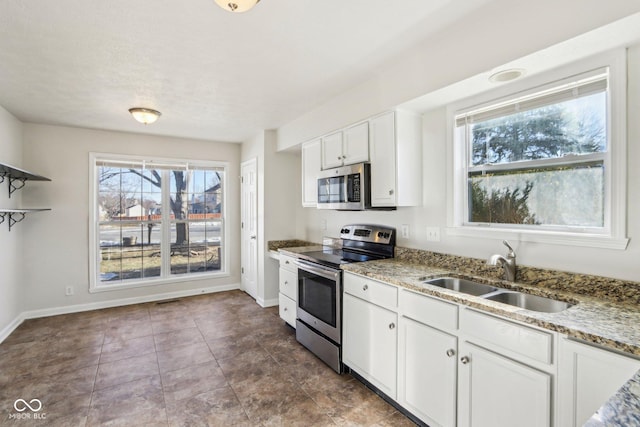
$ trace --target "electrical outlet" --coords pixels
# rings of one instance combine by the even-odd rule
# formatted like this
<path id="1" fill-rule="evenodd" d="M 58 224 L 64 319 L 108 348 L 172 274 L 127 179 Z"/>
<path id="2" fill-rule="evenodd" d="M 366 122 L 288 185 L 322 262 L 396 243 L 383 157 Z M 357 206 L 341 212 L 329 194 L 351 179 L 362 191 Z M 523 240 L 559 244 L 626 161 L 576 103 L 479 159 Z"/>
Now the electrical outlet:
<path id="1" fill-rule="evenodd" d="M 74 295 L 74 290 L 73 286 L 67 286 L 65 289 L 65 294 L 66 296 L 70 296 Z"/>
<path id="2" fill-rule="evenodd" d="M 439 242 L 440 240 L 440 228 L 438 227 L 427 227 L 427 239 L 428 241 Z"/>
<path id="3" fill-rule="evenodd" d="M 404 238 L 409 238 L 410 233 L 409 230 L 409 225 L 407 224 L 402 224 L 401 227 L 401 237 Z"/>

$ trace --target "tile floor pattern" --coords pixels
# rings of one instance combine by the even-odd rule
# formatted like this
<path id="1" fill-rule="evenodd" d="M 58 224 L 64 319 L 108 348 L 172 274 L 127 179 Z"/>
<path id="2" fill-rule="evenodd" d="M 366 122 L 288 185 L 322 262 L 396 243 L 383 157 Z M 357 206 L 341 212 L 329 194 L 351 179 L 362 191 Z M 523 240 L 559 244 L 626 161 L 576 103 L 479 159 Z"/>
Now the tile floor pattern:
<path id="1" fill-rule="evenodd" d="M 263 309 L 241 290 L 184 298 L 171 302 L 141 304 L 24 321 L 0 346 L 0 425 L 17 426 L 37 425 L 56 426 L 161 426 L 210 425 L 271 426 L 284 425 L 317 426 L 354 425 L 402 427 L 415 425 L 350 375 L 339 376 L 296 342 L 294 331 L 279 318 L 276 308 Z M 29 401 L 34 398 L 42 401 L 42 408 L 37 414 L 46 419 L 15 419 L 14 402 L 18 399 Z"/>

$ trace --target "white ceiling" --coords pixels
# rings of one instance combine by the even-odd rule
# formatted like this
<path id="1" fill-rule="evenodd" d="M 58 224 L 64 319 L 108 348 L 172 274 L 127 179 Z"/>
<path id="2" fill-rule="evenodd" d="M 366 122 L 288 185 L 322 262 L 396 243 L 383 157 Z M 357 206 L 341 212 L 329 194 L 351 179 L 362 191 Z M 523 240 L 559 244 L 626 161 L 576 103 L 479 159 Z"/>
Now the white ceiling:
<path id="1" fill-rule="evenodd" d="M 22 121 L 242 143 L 262 130 L 277 128 L 374 75 L 376 68 L 389 63 L 402 52 L 491 0 L 263 0 L 252 10 L 243 14 L 231 14 L 221 9 L 211 0 L 170 1 L 166 0 L 1 0 L 0 5 L 0 104 Z M 163 115 L 157 123 L 145 127 L 133 121 L 127 110 L 133 106 L 158 109 Z"/>

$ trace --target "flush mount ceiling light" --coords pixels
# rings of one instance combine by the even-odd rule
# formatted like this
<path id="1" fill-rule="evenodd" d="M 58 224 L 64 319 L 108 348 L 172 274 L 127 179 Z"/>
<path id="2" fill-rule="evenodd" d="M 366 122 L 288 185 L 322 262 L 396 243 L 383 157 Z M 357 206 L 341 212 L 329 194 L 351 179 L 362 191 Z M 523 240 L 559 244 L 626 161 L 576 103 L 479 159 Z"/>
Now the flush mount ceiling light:
<path id="1" fill-rule="evenodd" d="M 239 13 L 247 11 L 254 7 L 260 0 L 215 0 L 216 4 L 217 4 L 222 8 L 228 11 L 233 12 Z"/>
<path id="2" fill-rule="evenodd" d="M 150 124 L 155 122 L 161 115 L 159 111 L 151 109 L 146 108 L 142 108 L 136 107 L 138 108 L 133 108 L 129 109 L 130 114 L 131 113 L 135 120 L 146 125 L 146 124 Z"/>
<path id="3" fill-rule="evenodd" d="M 499 71 L 494 73 L 489 76 L 489 81 L 493 83 L 499 83 L 511 81 L 521 77 L 525 74 L 525 69 L 516 68 L 514 69 L 508 69 Z"/>

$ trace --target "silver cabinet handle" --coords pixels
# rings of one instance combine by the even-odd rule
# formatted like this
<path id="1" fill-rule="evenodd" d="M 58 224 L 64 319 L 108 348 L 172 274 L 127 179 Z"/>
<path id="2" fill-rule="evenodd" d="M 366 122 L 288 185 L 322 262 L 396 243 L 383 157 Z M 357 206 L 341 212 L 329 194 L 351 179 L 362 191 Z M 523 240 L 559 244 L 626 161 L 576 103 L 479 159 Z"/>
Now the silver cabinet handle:
<path id="1" fill-rule="evenodd" d="M 285 312 L 289 310 L 288 309 L 287 307 L 284 307 L 284 310 Z"/>
<path id="2" fill-rule="evenodd" d="M 462 364 L 468 364 L 470 362 L 470 358 L 467 356 L 463 356 L 460 360 Z"/>
<path id="3" fill-rule="evenodd" d="M 288 281 L 285 280 L 284 284 L 287 285 L 288 285 Z"/>
<path id="4" fill-rule="evenodd" d="M 255 234 L 254 236 L 251 236 L 250 239 L 255 240 L 256 238 Z"/>
<path id="5" fill-rule="evenodd" d="M 455 350 L 453 349 L 449 349 L 446 351 L 446 355 L 449 357 L 453 357 L 455 354 Z"/>
<path id="6" fill-rule="evenodd" d="M 338 156 L 337 159 L 340 160 L 343 158 L 340 156 Z"/>
<path id="7" fill-rule="evenodd" d="M 395 324 L 394 323 L 390 323 L 392 324 L 389 324 L 389 329 L 392 330 L 395 328 Z"/>
<path id="8" fill-rule="evenodd" d="M 346 159 L 346 155 L 342 155 L 342 159 Z"/>
<path id="9" fill-rule="evenodd" d="M 364 290 L 362 291 L 366 291 L 368 290 L 368 286 L 369 285 L 365 284 L 362 289 Z"/>
<path id="10" fill-rule="evenodd" d="M 290 264 L 290 262 L 291 261 L 287 260 L 286 259 L 285 264 Z"/>
<path id="11" fill-rule="evenodd" d="M 394 190 L 392 189 L 390 190 L 389 191 L 389 195 L 393 195 L 394 194 Z"/>

